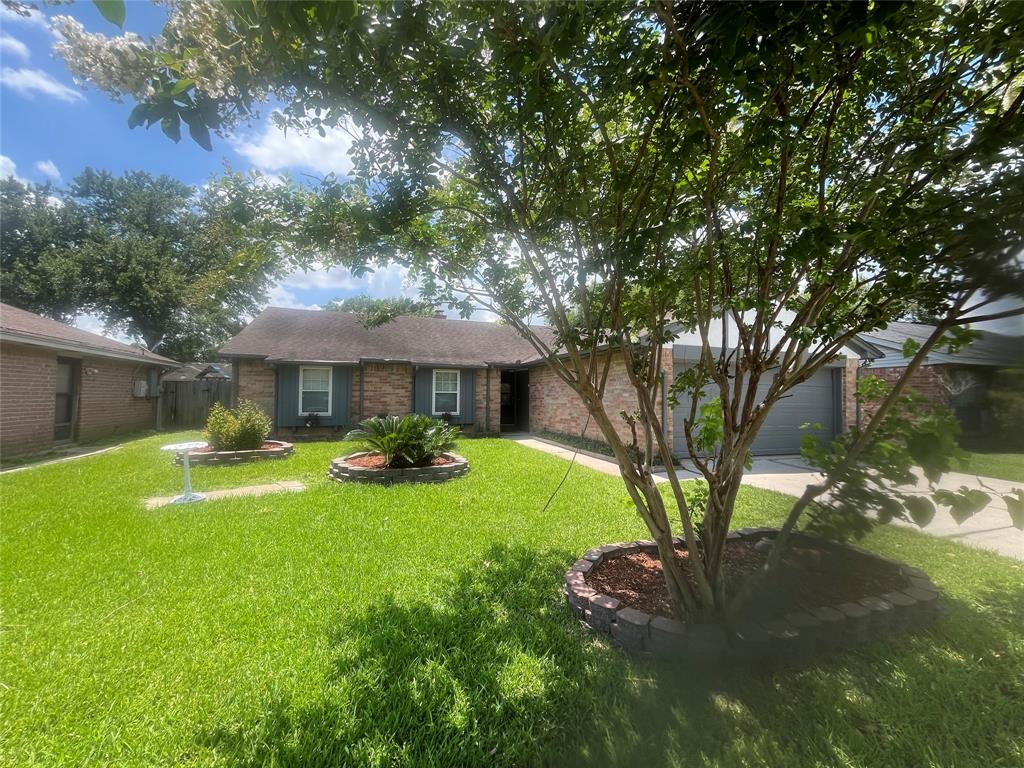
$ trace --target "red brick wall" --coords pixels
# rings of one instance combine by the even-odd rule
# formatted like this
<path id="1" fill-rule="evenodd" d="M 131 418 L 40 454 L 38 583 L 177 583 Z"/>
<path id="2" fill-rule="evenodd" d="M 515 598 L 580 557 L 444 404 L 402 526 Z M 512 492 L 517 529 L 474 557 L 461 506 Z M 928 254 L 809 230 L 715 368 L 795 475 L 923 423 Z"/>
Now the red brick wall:
<path id="1" fill-rule="evenodd" d="M 246 399 L 251 401 L 273 418 L 275 411 L 275 370 L 262 360 L 242 359 L 236 359 L 233 371 L 236 383 L 238 400 Z"/>
<path id="2" fill-rule="evenodd" d="M 856 391 L 859 365 L 861 360 L 853 358 L 848 358 L 843 372 L 842 387 L 843 423 L 841 428 L 845 431 L 857 424 L 857 414 Z"/>
<path id="3" fill-rule="evenodd" d="M 41 451 L 50 447 L 53 441 L 57 359 L 55 351 L 32 347 L 3 343 L 0 347 L 0 453 L 5 457 Z"/>
<path id="4" fill-rule="evenodd" d="M 81 362 L 81 369 L 78 426 L 78 440 L 85 441 L 142 430 L 155 428 L 157 399 L 155 395 L 147 399 L 132 396 L 133 381 L 137 379 L 148 381 L 153 369 L 149 366 L 103 358 L 83 358 Z"/>
<path id="5" fill-rule="evenodd" d="M 588 412 L 579 395 L 561 380 L 546 364 L 530 368 L 529 401 L 531 431 L 542 430 L 580 435 L 586 421 Z M 628 444 L 633 440 L 630 429 L 620 414 L 623 410 L 630 414 L 638 409 L 635 391 L 630 383 L 619 354 L 616 353 L 610 368 L 603 400 L 607 412 L 619 436 Z M 672 377 L 672 360 L 671 351 L 667 350 L 663 356 L 663 370 L 670 384 Z M 605 440 L 592 418 L 587 426 L 586 437 L 598 440 Z M 669 411 L 665 426 L 670 445 L 671 441 L 672 417 Z M 660 396 L 658 400 L 659 418 L 661 415 L 661 401 Z"/>
<path id="6" fill-rule="evenodd" d="M 497 369 L 482 369 L 477 371 L 474 383 L 474 420 L 473 431 L 482 432 L 489 431 L 495 433 L 500 431 L 501 405 L 501 372 Z M 490 416 L 488 425 L 487 388 L 488 375 L 490 379 Z"/>
<path id="7" fill-rule="evenodd" d="M 412 398 L 413 376 L 412 366 L 408 364 L 382 363 L 372 363 L 363 366 L 362 414 L 359 414 L 359 374 L 357 370 L 353 381 L 352 412 L 356 421 L 380 415 L 405 415 L 412 411 Z"/>
<path id="8" fill-rule="evenodd" d="M 950 403 L 950 392 L 948 380 L 948 366 L 940 365 L 930 365 L 919 368 L 911 377 L 908 383 L 908 390 L 913 390 L 924 396 L 931 402 L 944 407 L 948 407 Z M 891 384 L 899 380 L 906 371 L 906 367 L 866 367 L 861 372 L 861 377 L 876 376 Z M 862 405 L 860 422 L 864 423 L 874 411 L 873 403 L 865 401 Z"/>

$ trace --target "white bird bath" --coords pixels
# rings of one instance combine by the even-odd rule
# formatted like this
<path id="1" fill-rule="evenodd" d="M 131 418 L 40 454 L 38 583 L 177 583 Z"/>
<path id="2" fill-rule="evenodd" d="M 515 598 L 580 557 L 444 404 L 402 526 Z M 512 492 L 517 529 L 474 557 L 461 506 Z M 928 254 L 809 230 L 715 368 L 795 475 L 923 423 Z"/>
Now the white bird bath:
<path id="1" fill-rule="evenodd" d="M 208 447 L 205 441 L 195 441 L 166 445 L 161 447 L 162 451 L 182 453 L 182 461 L 184 472 L 184 493 L 172 499 L 169 503 L 176 504 L 186 504 L 201 501 L 206 498 L 205 494 L 193 492 L 190 475 L 189 452 L 196 449 Z"/>

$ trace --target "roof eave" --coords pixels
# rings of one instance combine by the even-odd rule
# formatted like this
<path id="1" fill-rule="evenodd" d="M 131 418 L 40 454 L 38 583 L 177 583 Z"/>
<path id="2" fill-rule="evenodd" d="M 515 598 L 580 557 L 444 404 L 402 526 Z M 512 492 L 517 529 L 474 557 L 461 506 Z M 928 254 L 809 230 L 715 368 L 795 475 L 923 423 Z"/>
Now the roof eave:
<path id="1" fill-rule="evenodd" d="M 61 340 L 4 330 L 0 330 L 0 341 L 4 341 L 98 357 L 104 357 L 150 365 L 171 368 L 180 366 L 179 362 L 158 355 L 127 352 L 123 352 L 66 340 Z"/>

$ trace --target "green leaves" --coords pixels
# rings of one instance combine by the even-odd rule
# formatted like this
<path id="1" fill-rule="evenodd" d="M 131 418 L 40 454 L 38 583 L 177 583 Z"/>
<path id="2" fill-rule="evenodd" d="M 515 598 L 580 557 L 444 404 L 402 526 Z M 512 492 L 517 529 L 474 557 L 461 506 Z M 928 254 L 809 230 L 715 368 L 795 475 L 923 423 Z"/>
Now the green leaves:
<path id="1" fill-rule="evenodd" d="M 905 499 L 905 504 L 907 511 L 914 523 L 920 527 L 925 527 L 932 521 L 936 512 L 936 508 L 932 500 L 924 496 L 910 496 Z"/>
<path id="2" fill-rule="evenodd" d="M 1016 528 L 1024 530 L 1024 492 L 1020 489 L 1015 489 L 1012 493 L 1003 495 L 1002 497 L 1007 506 L 1007 509 L 1013 524 Z"/>
<path id="3" fill-rule="evenodd" d="M 956 491 L 941 489 L 934 493 L 933 497 L 937 503 L 949 507 L 949 511 L 955 522 L 959 525 L 983 509 L 991 500 L 991 496 L 983 491 L 962 486 Z"/>
<path id="4" fill-rule="evenodd" d="M 106 20 L 122 29 L 126 18 L 126 5 L 125 0 L 93 0 L 94 5 L 100 13 Z"/>

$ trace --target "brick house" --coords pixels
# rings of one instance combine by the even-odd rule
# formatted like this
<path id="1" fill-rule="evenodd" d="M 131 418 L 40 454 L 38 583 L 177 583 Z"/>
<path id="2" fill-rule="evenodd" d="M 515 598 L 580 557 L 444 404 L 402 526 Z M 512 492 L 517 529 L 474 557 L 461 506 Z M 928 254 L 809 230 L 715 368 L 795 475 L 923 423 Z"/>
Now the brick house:
<path id="1" fill-rule="evenodd" d="M 0 453 L 4 458 L 43 451 L 61 443 L 91 440 L 156 427 L 158 382 L 160 371 L 178 366 L 168 358 L 0 303 Z"/>
<path id="2" fill-rule="evenodd" d="M 960 422 L 964 436 L 984 436 L 993 430 L 988 403 L 988 393 L 996 372 L 1001 369 L 1024 364 L 1024 338 L 979 330 L 977 338 L 961 350 L 952 353 L 946 348 L 938 347 L 929 353 L 923 365 L 911 378 L 909 386 L 936 404 L 952 409 Z M 879 354 L 857 372 L 859 376 L 874 375 L 893 383 L 903 375 L 909 361 L 902 351 L 908 339 L 920 344 L 927 340 L 935 328 L 931 325 L 893 321 L 886 329 L 860 335 L 860 340 L 879 350 Z M 870 412 L 871 404 L 865 404 L 861 419 Z"/>
<path id="3" fill-rule="evenodd" d="M 279 436 L 340 433 L 370 416 L 418 413 L 447 418 L 469 432 L 540 431 L 579 435 L 586 427 L 587 437 L 602 438 L 578 396 L 548 368 L 535 349 L 512 328 L 493 323 L 442 318 L 402 317 L 377 328 L 366 329 L 355 314 L 280 308 L 266 309 L 219 351 L 233 365 L 233 399 L 251 399 L 272 416 Z M 841 356 L 776 405 L 755 445 L 755 453 L 796 453 L 807 424 L 820 424 L 819 433 L 827 438 L 844 429 L 852 412 L 851 365 Z M 630 441 L 630 427 L 620 414 L 637 411 L 637 401 L 618 357 L 612 360 L 604 403 L 622 438 Z M 682 341 L 666 347 L 663 354 L 663 394 L 679 371 L 694 363 L 695 347 Z M 668 398 L 662 395 L 659 404 L 668 436 L 677 454 L 685 453 L 681 424 L 689 404 L 680 404 L 670 415 Z M 536 327 L 537 332 L 553 340 L 552 328 Z"/>

